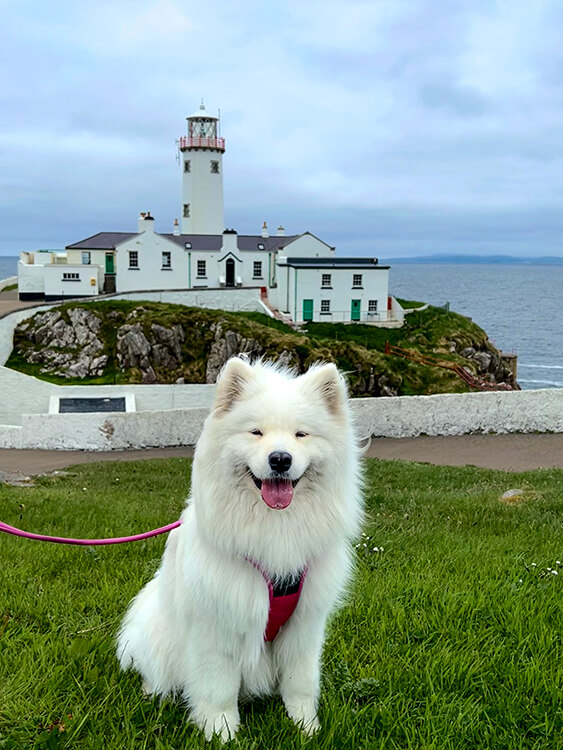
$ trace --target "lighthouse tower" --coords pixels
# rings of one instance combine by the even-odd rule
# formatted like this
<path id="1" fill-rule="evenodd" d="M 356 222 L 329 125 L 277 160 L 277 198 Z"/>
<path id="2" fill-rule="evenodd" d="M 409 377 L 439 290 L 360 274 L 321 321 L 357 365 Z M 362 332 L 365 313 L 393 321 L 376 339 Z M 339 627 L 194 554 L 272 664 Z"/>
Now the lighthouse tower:
<path id="1" fill-rule="evenodd" d="M 219 118 L 206 112 L 203 101 L 199 109 L 194 115 L 187 117 L 188 135 L 179 138 L 179 148 L 182 155 L 181 163 L 183 174 L 182 201 L 182 221 L 181 228 L 182 234 L 221 234 L 224 229 L 222 158 L 225 148 L 224 138 L 218 137 Z"/>

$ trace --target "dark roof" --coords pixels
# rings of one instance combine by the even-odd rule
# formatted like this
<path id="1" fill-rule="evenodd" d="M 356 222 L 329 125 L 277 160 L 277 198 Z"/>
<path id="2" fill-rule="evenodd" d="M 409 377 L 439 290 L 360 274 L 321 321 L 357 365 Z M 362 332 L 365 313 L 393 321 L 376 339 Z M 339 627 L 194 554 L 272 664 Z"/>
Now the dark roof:
<path id="1" fill-rule="evenodd" d="M 313 258 L 307 257 L 287 257 L 286 264 L 293 267 L 310 268 L 338 268 L 361 269 L 369 270 L 372 269 L 386 270 L 391 267 L 379 265 L 377 258 L 363 257 L 342 257 L 336 258 L 324 257 L 317 257 Z M 278 259 L 278 265 L 281 265 Z"/>
<path id="2" fill-rule="evenodd" d="M 105 250 L 114 249 L 119 244 L 135 236 L 137 233 L 111 232 L 100 232 L 81 241 L 66 246 L 66 249 L 84 249 L 88 250 L 97 249 L 101 249 Z"/>
<path id="3" fill-rule="evenodd" d="M 185 248 L 185 244 L 190 242 L 193 250 L 204 250 L 217 251 L 221 250 L 223 243 L 222 235 L 183 234 L 178 235 L 170 234 L 161 234 L 159 235 Z"/>
<path id="4" fill-rule="evenodd" d="M 295 240 L 300 235 L 286 236 L 277 236 L 264 238 L 260 235 L 238 235 L 237 241 L 237 245 L 240 250 L 249 251 L 257 250 L 259 244 L 264 245 L 264 251 L 269 251 L 276 250 Z"/>
<path id="5" fill-rule="evenodd" d="M 100 232 L 92 236 L 80 241 L 66 246 L 66 249 L 82 249 L 86 250 L 101 249 L 108 250 L 113 249 L 121 243 L 137 235 L 137 233 L 111 232 Z M 223 245 L 223 235 L 185 234 L 176 235 L 169 233 L 157 233 L 161 236 L 185 248 L 186 242 L 191 242 L 193 250 L 220 251 Z M 298 235 L 280 237 L 278 236 L 265 238 L 260 235 L 237 235 L 237 249 L 244 251 L 254 251 L 259 249 L 258 244 L 264 245 L 264 252 L 276 250 L 297 239 Z"/>

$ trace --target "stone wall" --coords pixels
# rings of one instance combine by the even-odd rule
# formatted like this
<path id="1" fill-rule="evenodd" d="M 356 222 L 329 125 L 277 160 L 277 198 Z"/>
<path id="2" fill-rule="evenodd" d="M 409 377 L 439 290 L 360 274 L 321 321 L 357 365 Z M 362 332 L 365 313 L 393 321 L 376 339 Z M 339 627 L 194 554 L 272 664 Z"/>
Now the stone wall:
<path id="1" fill-rule="evenodd" d="M 547 432 L 563 432 L 563 389 L 548 390 L 415 396 L 387 398 L 353 399 L 351 403 L 357 425 L 358 436 L 363 439 L 371 435 L 401 438 L 422 435 L 456 435 L 476 433 Z M 207 388 L 208 404 L 193 408 L 158 409 L 133 413 L 75 414 L 29 414 L 21 416 L 21 426 L 0 425 L 0 448 L 20 448 L 103 451 L 136 448 L 193 445 L 198 438 L 212 398 L 214 386 L 179 386 L 187 392 L 192 388 Z M 135 386 L 139 389 L 163 389 L 167 386 Z M 64 387 L 65 396 L 72 394 L 73 387 Z"/>

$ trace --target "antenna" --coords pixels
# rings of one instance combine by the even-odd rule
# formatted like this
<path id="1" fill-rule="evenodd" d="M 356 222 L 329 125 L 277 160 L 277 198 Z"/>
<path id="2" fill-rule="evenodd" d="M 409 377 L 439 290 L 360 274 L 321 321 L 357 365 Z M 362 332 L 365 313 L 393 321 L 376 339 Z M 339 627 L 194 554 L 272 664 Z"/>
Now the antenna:
<path id="1" fill-rule="evenodd" d="M 178 165 L 180 165 L 181 161 L 180 156 L 180 150 L 179 148 L 180 140 L 178 137 L 175 141 L 175 142 L 177 149 L 177 150 L 175 158 Z"/>

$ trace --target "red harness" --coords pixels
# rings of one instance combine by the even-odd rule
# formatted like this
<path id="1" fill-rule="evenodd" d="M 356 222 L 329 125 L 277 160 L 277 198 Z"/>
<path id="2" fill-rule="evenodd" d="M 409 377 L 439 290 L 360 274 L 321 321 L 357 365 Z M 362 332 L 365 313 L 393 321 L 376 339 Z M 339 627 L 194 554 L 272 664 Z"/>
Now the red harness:
<path id="1" fill-rule="evenodd" d="M 292 584 L 286 584 L 274 585 L 268 575 L 259 564 L 252 560 L 249 560 L 261 573 L 268 586 L 269 598 L 269 607 L 268 618 L 264 635 L 264 639 L 267 643 L 273 641 L 281 628 L 285 625 L 293 613 L 298 604 L 307 571 L 306 569 L 301 572 L 299 576 L 299 580 Z"/>

